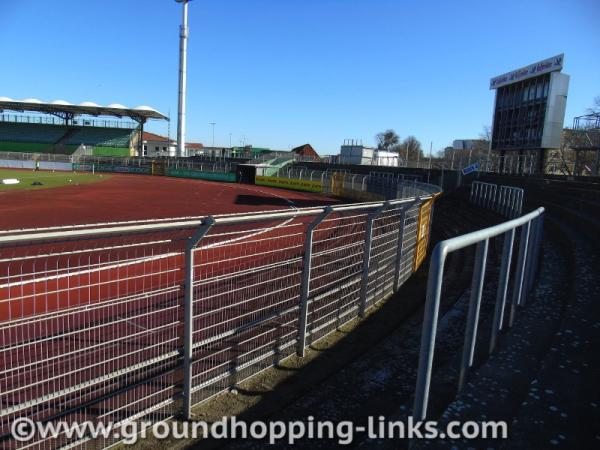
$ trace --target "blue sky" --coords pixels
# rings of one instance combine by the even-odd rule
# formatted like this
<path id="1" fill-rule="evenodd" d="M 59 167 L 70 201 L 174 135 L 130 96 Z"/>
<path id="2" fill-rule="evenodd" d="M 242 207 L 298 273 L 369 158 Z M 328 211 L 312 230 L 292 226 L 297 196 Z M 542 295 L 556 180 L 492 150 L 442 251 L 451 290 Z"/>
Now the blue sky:
<path id="1" fill-rule="evenodd" d="M 362 139 L 367 146 L 374 143 L 375 133 L 393 127 L 402 138 L 414 134 L 427 150 L 431 141 L 436 151 L 458 138 L 477 137 L 483 126 L 491 123 L 493 92 L 488 90 L 490 77 L 565 52 L 565 72 L 571 76 L 565 125 L 570 125 L 574 116 L 583 114 L 600 92 L 600 2 L 596 0 L 484 1 L 319 0 L 195 0 L 190 3 L 190 29 L 188 71 L 188 140 L 212 144 L 210 121 L 215 123 L 215 145 L 228 145 L 230 132 L 234 146 L 243 137 L 253 146 L 283 149 L 309 142 L 322 154 L 336 154 L 344 138 Z M 15 98 L 35 97 L 44 100 L 64 99 L 76 103 L 87 100 L 103 104 L 117 102 L 130 106 L 149 105 L 172 117 L 171 134 L 176 135 L 178 40 L 181 7 L 172 0 L 0 0 L 0 95 Z M 148 129 L 166 135 L 167 125 L 153 122 Z"/>

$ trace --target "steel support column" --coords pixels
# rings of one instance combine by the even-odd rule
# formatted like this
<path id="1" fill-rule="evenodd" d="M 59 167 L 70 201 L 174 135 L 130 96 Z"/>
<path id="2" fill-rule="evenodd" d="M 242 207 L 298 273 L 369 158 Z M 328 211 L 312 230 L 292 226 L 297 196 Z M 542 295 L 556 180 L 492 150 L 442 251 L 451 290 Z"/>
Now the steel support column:
<path id="1" fill-rule="evenodd" d="M 330 215 L 333 210 L 331 207 L 326 207 L 320 215 L 312 222 L 308 226 L 306 233 L 303 261 L 302 281 L 300 297 L 299 312 L 299 325 L 296 352 L 298 356 L 303 357 L 305 353 L 306 341 L 306 333 L 308 314 L 308 297 L 310 293 L 311 266 L 312 254 L 313 235 L 315 229 L 326 217 Z"/>
<path id="2" fill-rule="evenodd" d="M 194 296 L 193 292 L 194 274 L 194 250 L 203 237 L 207 234 L 214 224 L 214 220 L 212 216 L 205 219 L 201 225 L 187 243 L 185 251 L 185 285 L 184 308 L 184 356 L 183 360 L 184 372 L 183 399 L 183 415 L 185 420 L 191 420 L 192 394 L 192 374 L 193 352 L 193 306 Z"/>
<path id="3" fill-rule="evenodd" d="M 489 240 L 485 239 L 477 244 L 474 271 L 472 281 L 464 344 L 461 363 L 458 386 L 459 393 L 464 386 L 467 370 L 472 366 L 477 335 L 478 322 L 484 282 Z"/>
<path id="4" fill-rule="evenodd" d="M 523 293 L 524 273 L 527 256 L 527 251 L 531 222 L 528 222 L 522 226 L 521 235 L 519 245 L 519 251 L 517 264 L 517 268 L 515 274 L 515 280 L 513 288 L 513 294 L 509 322 L 509 327 L 512 327 L 515 317 L 517 306 L 521 304 L 522 295 Z"/>
<path id="5" fill-rule="evenodd" d="M 505 233 L 503 247 L 501 264 L 499 276 L 497 293 L 490 341 L 489 353 L 492 353 L 496 345 L 498 334 L 502 327 L 506 302 L 510 272 L 515 233 L 515 229 L 511 229 Z"/>

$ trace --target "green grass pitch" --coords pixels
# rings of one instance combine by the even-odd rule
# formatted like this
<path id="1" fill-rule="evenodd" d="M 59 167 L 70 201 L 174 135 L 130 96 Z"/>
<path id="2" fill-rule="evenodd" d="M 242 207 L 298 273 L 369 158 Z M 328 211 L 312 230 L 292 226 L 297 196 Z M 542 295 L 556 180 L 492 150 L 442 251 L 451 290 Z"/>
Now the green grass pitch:
<path id="1" fill-rule="evenodd" d="M 2 169 L 0 171 L 0 180 L 10 178 L 15 178 L 21 181 L 17 184 L 11 185 L 0 184 L 0 192 L 18 190 L 34 190 L 51 188 L 69 185 L 89 184 L 110 178 L 110 175 L 104 174 L 79 173 L 58 171 L 54 172 L 50 171 L 34 171 L 30 169 Z M 33 185 L 34 181 L 42 183 L 41 185 Z"/>

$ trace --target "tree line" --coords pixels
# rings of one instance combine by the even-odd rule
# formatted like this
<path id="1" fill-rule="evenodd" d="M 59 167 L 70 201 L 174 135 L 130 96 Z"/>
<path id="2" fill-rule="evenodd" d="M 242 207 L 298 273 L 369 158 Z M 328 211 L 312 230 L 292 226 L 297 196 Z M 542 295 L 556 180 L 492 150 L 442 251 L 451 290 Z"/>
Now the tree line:
<path id="1" fill-rule="evenodd" d="M 416 160 L 424 157 L 422 146 L 419 140 L 412 135 L 407 137 L 401 141 L 400 136 L 392 129 L 388 129 L 379 133 L 375 137 L 377 144 L 377 149 L 383 151 L 397 153 L 402 160 Z"/>

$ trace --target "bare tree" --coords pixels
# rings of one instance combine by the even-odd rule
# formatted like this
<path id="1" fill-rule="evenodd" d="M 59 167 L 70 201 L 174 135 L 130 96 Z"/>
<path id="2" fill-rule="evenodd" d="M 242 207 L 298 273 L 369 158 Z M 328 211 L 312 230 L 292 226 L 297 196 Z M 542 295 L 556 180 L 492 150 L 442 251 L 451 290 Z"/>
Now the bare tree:
<path id="1" fill-rule="evenodd" d="M 479 137 L 480 139 L 489 143 L 491 140 L 492 130 L 491 132 L 491 127 L 486 125 L 487 126 L 483 126 L 482 130 L 479 135 Z"/>
<path id="2" fill-rule="evenodd" d="M 401 158 L 410 161 L 416 161 L 417 159 L 424 158 L 424 155 L 420 141 L 413 136 L 409 136 L 404 139 L 402 143 L 396 146 L 396 150 L 399 154 Z"/>
<path id="3" fill-rule="evenodd" d="M 588 108 L 588 113 L 591 114 L 600 114 L 600 95 L 598 96 L 596 96 L 594 100 L 593 105 L 591 108 Z"/>
<path id="4" fill-rule="evenodd" d="M 392 149 L 397 145 L 400 140 L 399 136 L 396 133 L 393 129 L 389 129 L 376 135 L 377 147 L 380 150 L 389 151 L 393 151 Z"/>
<path id="5" fill-rule="evenodd" d="M 579 157 L 575 149 L 582 149 L 589 147 L 589 138 L 586 132 L 584 131 L 565 128 L 561 135 L 561 140 L 559 148 L 550 152 L 549 153 L 546 164 L 546 170 L 551 173 L 559 173 L 565 175 L 580 175 L 593 166 L 595 154 L 592 152 L 587 152 L 579 150 Z"/>

